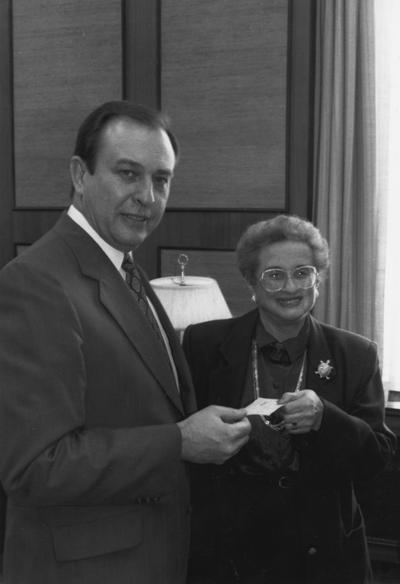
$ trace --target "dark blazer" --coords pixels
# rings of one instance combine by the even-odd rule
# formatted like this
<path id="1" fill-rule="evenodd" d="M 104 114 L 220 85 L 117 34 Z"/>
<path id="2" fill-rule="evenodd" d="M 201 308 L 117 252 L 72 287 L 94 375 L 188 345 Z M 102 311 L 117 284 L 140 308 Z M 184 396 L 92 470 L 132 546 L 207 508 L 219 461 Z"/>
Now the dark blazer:
<path id="1" fill-rule="evenodd" d="M 177 338 L 160 304 L 147 283 L 147 290 L 169 338 L 179 376 L 181 393 L 177 390 L 167 357 L 119 273 L 96 243 L 67 216 L 63 215 L 54 228 L 33 246 L 5 267 L 0 274 L 0 441 L 1 445 L 0 476 L 8 497 L 4 560 L 4 584 L 47 584 L 96 583 L 175 584 L 184 583 L 189 535 L 189 493 L 186 467 L 181 460 L 181 437 L 177 422 L 196 409 L 189 373 Z"/>
<path id="2" fill-rule="evenodd" d="M 384 397 L 379 370 L 375 344 L 364 337 L 323 324 L 311 317 L 311 329 L 307 357 L 306 388 L 313 389 L 325 403 L 321 430 L 294 438 L 300 453 L 300 469 L 298 478 L 299 506 L 302 546 L 307 572 L 307 583 L 358 584 L 371 581 L 363 518 L 354 495 L 354 480 L 372 477 L 384 468 L 393 451 L 395 438 L 384 424 Z M 251 342 L 259 313 L 255 310 L 241 317 L 191 326 L 186 331 L 183 345 L 191 369 L 199 407 L 214 404 L 239 407 L 249 358 Z M 202 554 L 209 555 L 212 563 L 218 537 L 218 519 L 218 510 L 212 507 L 217 498 L 215 476 L 221 475 L 221 469 L 209 465 L 203 469 L 196 469 L 196 492 L 194 504 L 194 529 Z M 329 379 L 320 377 L 316 372 L 320 362 L 329 360 L 334 369 Z"/>

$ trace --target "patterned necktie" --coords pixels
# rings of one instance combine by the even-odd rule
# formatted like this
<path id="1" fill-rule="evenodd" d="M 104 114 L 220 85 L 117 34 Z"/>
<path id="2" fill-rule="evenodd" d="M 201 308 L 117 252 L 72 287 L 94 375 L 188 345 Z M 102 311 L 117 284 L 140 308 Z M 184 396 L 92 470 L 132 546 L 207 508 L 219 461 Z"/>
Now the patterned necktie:
<path id="1" fill-rule="evenodd" d="M 125 254 L 121 267 L 125 271 L 127 283 L 134 295 L 140 308 L 146 317 L 162 346 L 166 351 L 166 346 L 161 334 L 160 329 L 152 310 L 148 302 L 140 273 L 135 263 L 129 254 Z"/>

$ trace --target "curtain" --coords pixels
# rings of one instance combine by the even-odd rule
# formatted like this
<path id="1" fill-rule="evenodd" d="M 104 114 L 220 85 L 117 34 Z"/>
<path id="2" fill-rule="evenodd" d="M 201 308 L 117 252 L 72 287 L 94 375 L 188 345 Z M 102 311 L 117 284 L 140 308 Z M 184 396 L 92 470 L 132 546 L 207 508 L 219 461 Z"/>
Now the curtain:
<path id="1" fill-rule="evenodd" d="M 377 191 L 376 168 L 374 29 L 374 0 L 317 0 L 316 5 L 316 52 L 313 175 L 313 221 L 330 243 L 331 265 L 328 278 L 321 288 L 321 294 L 315 310 L 316 316 L 325 322 L 357 332 L 375 340 L 382 352 L 383 305 L 378 300 L 382 298 L 384 281 L 384 251 L 379 244 L 383 230 L 382 200 Z"/>

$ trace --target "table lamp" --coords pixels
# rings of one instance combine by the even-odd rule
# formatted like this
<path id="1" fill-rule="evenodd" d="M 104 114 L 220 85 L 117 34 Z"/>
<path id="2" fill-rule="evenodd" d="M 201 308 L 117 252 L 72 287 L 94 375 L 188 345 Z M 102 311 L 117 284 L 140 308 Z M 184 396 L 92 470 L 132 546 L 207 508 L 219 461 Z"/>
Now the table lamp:
<path id="1" fill-rule="evenodd" d="M 221 318 L 230 318 L 232 315 L 216 280 L 208 277 L 190 276 L 185 275 L 185 268 L 189 260 L 187 254 L 179 254 L 178 263 L 180 267 L 180 276 L 175 277 L 171 276 L 152 279 L 150 283 L 161 302 L 181 340 L 185 329 L 188 325 Z"/>

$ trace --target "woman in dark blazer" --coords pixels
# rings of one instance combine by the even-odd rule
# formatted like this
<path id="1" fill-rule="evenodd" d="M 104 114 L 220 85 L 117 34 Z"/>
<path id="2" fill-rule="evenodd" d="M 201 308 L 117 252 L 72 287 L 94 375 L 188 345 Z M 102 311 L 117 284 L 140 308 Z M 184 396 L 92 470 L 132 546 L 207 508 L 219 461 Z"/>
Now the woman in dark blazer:
<path id="1" fill-rule="evenodd" d="M 234 407 L 247 407 L 258 399 L 248 410 L 252 428 L 251 438 L 242 451 L 222 466 L 209 466 L 193 470 L 194 502 L 190 582 L 265 584 L 365 584 L 372 581 L 363 517 L 354 492 L 354 481 L 375 476 L 384 468 L 393 451 L 395 439 L 384 423 L 384 397 L 375 344 L 364 337 L 320 323 L 310 314 L 318 295 L 318 289 L 327 272 L 329 261 L 328 244 L 312 224 L 296 217 L 284 215 L 252 225 L 242 237 L 237 248 L 239 269 L 252 290 L 257 308 L 241 317 L 190 326 L 185 333 L 184 348 L 193 376 L 199 407 L 216 404 Z M 262 409 L 254 408 L 261 402 Z"/>

